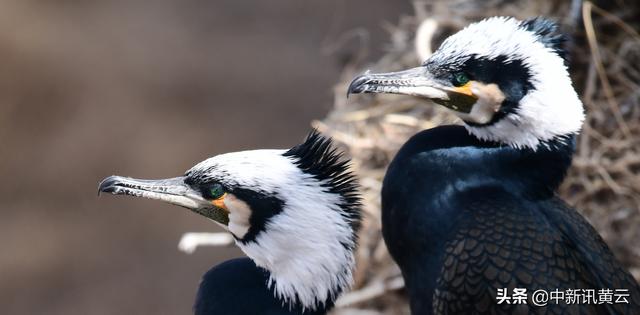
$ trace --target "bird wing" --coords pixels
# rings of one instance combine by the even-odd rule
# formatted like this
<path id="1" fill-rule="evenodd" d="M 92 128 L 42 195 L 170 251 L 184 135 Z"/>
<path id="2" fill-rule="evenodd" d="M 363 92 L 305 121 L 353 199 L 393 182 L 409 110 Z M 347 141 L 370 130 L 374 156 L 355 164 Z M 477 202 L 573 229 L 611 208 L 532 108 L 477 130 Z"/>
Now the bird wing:
<path id="1" fill-rule="evenodd" d="M 445 246 L 442 268 L 433 297 L 433 306 L 435 314 L 483 314 L 488 313 L 511 314 L 629 314 L 640 312 L 640 290 L 635 280 L 617 261 L 597 232 L 574 210 L 558 200 L 542 202 L 528 202 L 514 196 L 501 189 L 485 189 L 481 191 L 470 192 L 466 197 L 460 198 L 460 224 Z M 580 297 L 576 304 L 567 304 L 569 294 L 566 290 L 593 289 L 596 299 L 600 289 L 629 289 L 629 304 L 607 304 L 585 303 Z M 552 291 L 557 289 L 563 292 L 563 300 L 549 301 L 547 306 L 533 306 L 531 298 L 536 290 Z M 515 300 L 498 304 L 499 289 L 507 289 L 506 296 L 513 297 L 513 288 L 526 288 L 527 304 L 514 304 Z"/>

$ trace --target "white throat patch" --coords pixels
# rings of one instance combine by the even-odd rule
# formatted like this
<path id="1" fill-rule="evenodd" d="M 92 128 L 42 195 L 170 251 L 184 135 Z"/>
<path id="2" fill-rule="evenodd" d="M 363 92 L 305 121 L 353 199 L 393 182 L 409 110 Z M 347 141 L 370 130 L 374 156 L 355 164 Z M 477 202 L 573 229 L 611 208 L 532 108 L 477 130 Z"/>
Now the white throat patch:
<path id="1" fill-rule="evenodd" d="M 298 197 L 286 205 L 283 212 L 273 217 L 263 232 L 259 234 L 255 241 L 246 244 L 238 243 L 239 247 L 260 266 L 271 272 L 270 286 L 274 287 L 276 294 L 287 303 L 299 302 L 308 309 L 315 309 L 330 298 L 335 299 L 338 293 L 349 287 L 352 281 L 352 271 L 355 265 L 353 250 L 348 250 L 345 246 L 355 246 L 350 226 L 333 206 L 328 204 L 328 200 L 337 198 L 337 196 L 325 193 L 318 196 L 314 189 L 320 189 L 319 185 L 315 187 L 305 187 L 298 191 Z"/>

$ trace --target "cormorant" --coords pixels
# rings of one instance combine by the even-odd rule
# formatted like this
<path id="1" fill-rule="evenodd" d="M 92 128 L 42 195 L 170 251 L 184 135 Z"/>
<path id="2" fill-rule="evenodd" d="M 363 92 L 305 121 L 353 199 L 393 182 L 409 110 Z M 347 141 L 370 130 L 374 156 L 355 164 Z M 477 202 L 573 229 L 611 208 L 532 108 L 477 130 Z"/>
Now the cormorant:
<path id="1" fill-rule="evenodd" d="M 335 299 L 352 283 L 352 273 L 355 263 L 354 251 L 357 243 L 356 233 L 360 224 L 360 198 L 356 181 L 342 155 L 333 148 L 331 140 L 314 131 L 300 144 L 288 150 L 254 150 L 217 155 L 197 164 L 182 176 L 159 180 L 142 180 L 116 176 L 107 177 L 99 184 L 99 191 L 104 192 L 159 200 L 187 208 L 220 224 L 232 234 L 237 244 L 249 258 L 234 259 L 215 266 L 204 275 L 199 287 L 194 307 L 195 315 L 279 314 L 324 314 L 333 307 Z"/>
<path id="2" fill-rule="evenodd" d="M 420 132 L 403 145 L 390 165 L 383 181 L 382 196 L 382 231 L 391 255 L 401 268 L 409 292 L 412 314 L 525 314 L 530 313 L 577 314 L 640 314 L 640 288 L 632 276 L 621 266 L 596 230 L 577 212 L 554 194 L 570 166 L 576 138 L 584 119 L 583 106 L 572 85 L 561 48 L 564 39 L 554 23 L 539 17 L 523 21 L 507 17 L 492 17 L 470 25 L 445 40 L 436 52 L 419 67 L 399 72 L 361 75 L 352 81 L 348 93 L 391 93 L 411 95 L 431 100 L 449 108 L 463 120 L 465 126 L 442 126 Z M 536 306 L 532 298 L 536 290 L 559 291 L 563 299 L 547 300 L 545 306 Z M 618 290 L 628 303 L 619 299 L 594 301 L 604 290 Z M 524 295 L 526 299 L 511 299 L 515 294 Z"/>

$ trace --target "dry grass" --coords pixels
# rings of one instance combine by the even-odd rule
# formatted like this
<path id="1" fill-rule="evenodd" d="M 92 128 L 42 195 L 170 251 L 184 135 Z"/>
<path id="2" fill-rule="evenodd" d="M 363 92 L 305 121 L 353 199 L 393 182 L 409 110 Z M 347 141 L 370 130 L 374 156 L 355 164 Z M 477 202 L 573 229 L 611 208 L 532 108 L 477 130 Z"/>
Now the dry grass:
<path id="1" fill-rule="evenodd" d="M 366 215 L 361 237 L 354 291 L 340 298 L 335 314 L 408 314 L 408 307 L 402 290 L 403 284 L 399 270 L 387 253 L 380 231 L 380 187 L 386 167 L 400 146 L 412 135 L 423 129 L 443 124 L 458 123 L 457 118 L 439 107 L 424 105 L 422 100 L 394 95 L 360 95 L 347 100 L 345 93 L 350 80 L 365 69 L 388 71 L 417 66 L 446 35 L 473 21 L 492 15 L 509 15 L 524 18 L 540 15 L 551 17 L 560 22 L 573 39 L 569 44 L 571 75 L 588 114 L 571 170 L 560 190 L 562 197 L 582 212 L 603 236 L 622 263 L 629 268 L 636 278 L 640 278 L 640 172 L 640 51 L 639 21 L 640 3 L 615 1 L 602 8 L 585 2 L 527 1 L 494 0 L 490 1 L 432 1 L 415 3 L 415 16 L 403 17 L 397 25 L 388 25 L 391 41 L 386 54 L 375 63 L 366 65 L 355 63 L 348 66 L 336 87 L 334 109 L 325 120 L 314 122 L 314 126 L 345 146 L 362 181 Z"/>

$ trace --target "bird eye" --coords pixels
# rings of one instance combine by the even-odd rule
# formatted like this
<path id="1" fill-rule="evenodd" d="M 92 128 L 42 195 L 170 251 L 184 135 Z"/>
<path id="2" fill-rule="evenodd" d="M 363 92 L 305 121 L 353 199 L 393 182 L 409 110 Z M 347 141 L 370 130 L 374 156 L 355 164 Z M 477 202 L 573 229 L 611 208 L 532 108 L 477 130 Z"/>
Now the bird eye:
<path id="1" fill-rule="evenodd" d="M 210 185 L 207 191 L 208 197 L 212 199 L 217 199 L 221 197 L 225 194 L 224 188 L 221 184 L 217 183 L 213 183 L 215 184 Z"/>
<path id="2" fill-rule="evenodd" d="M 464 85 L 468 83 L 469 82 L 469 78 L 466 73 L 461 72 L 459 72 L 454 74 L 453 81 L 454 86 L 459 87 Z"/>

